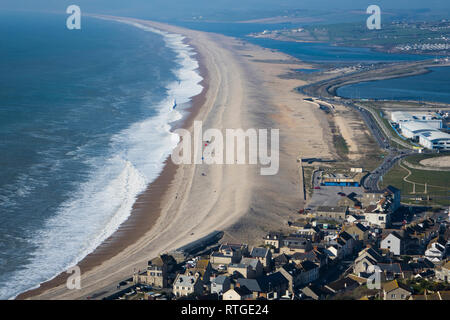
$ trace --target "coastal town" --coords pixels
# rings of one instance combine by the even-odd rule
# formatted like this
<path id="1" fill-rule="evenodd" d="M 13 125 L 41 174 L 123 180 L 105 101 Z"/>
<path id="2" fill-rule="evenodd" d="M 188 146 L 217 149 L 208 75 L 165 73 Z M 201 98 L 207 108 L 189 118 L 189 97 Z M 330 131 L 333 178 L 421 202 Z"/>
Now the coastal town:
<path id="1" fill-rule="evenodd" d="M 244 243 L 215 243 L 222 233 L 216 233 L 192 245 L 173 252 L 165 253 L 149 261 L 147 270 L 138 270 L 128 279 L 117 285 L 117 292 L 104 299 L 170 300 L 174 299 L 209 300 L 311 300 L 339 299 L 382 300 L 450 300 L 450 263 L 448 259 L 450 227 L 448 208 L 422 212 L 400 204 L 401 194 L 395 187 L 389 186 L 382 190 L 358 193 L 352 192 L 346 194 L 339 191 L 336 205 L 319 206 L 299 211 L 298 220 L 289 222 L 290 233 L 270 232 L 261 239 L 259 246 L 250 247 Z M 335 187 L 321 180 L 319 190 L 329 188 L 336 190 L 340 188 L 350 191 L 359 187 Z"/>
<path id="2" fill-rule="evenodd" d="M 265 30 L 261 32 L 253 33 L 249 34 L 250 37 L 258 38 L 275 39 L 283 41 L 298 42 L 332 42 L 344 46 L 363 46 L 390 53 L 411 53 L 431 55 L 448 55 L 450 46 L 449 39 L 450 22 L 445 19 L 435 21 L 411 21 L 395 20 L 386 22 L 380 32 L 372 33 L 359 24 L 353 23 L 344 23 L 328 25 L 315 26 L 308 26 L 301 28 L 287 28 L 275 30 Z"/>

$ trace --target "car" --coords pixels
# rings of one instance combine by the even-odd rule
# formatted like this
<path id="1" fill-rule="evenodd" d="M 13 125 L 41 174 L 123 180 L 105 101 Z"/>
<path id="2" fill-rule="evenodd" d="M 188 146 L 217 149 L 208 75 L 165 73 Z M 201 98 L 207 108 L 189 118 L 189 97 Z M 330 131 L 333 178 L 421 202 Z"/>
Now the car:
<path id="1" fill-rule="evenodd" d="M 313 188 L 317 190 L 318 189 L 322 189 L 318 186 L 316 186 Z"/>

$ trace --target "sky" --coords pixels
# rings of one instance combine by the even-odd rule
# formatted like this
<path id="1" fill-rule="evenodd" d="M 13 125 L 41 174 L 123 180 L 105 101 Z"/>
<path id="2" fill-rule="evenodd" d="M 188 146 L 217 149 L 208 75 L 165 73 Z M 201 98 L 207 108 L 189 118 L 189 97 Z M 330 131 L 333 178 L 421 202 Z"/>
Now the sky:
<path id="1" fill-rule="evenodd" d="M 294 9 L 305 11 L 349 11 L 353 10 L 364 11 L 371 4 L 379 5 L 383 11 L 399 10 L 404 11 L 416 10 L 418 12 L 429 11 L 447 15 L 450 10 L 450 1 L 445 0 L 318 0 L 0 0 L 0 10 L 54 11 L 65 12 L 65 8 L 72 4 L 79 5 L 83 12 L 121 15 L 160 20 L 181 19 L 187 19 L 197 16 L 214 19 L 225 19 L 225 17 L 234 17 L 238 19 L 246 16 L 250 19 L 269 16 L 275 13 L 285 14 L 290 12 Z"/>

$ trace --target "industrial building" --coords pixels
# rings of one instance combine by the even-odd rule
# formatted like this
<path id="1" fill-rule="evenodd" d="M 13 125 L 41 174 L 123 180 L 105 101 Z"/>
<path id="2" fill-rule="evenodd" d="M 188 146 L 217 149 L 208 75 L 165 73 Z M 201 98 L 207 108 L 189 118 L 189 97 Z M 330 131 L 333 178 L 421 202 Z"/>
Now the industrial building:
<path id="1" fill-rule="evenodd" d="M 391 121 L 401 125 L 406 122 L 415 122 L 428 125 L 436 129 L 441 129 L 443 125 L 442 117 L 438 113 L 434 112 L 424 112 L 412 113 L 401 111 L 395 111 L 391 113 Z"/>
<path id="2" fill-rule="evenodd" d="M 450 150 L 450 134 L 440 131 L 443 126 L 443 120 L 439 113 L 432 112 L 424 113 L 417 113 L 413 114 L 401 111 L 396 111 L 391 113 L 391 121 L 397 123 L 403 136 L 417 142 L 424 147 L 431 150 Z"/>
<path id="3" fill-rule="evenodd" d="M 420 134 L 426 132 L 434 131 L 437 130 L 429 125 L 429 124 L 421 122 L 411 121 L 407 121 L 409 122 L 401 122 L 400 124 L 401 134 L 407 138 L 414 140 L 418 140 Z"/>
<path id="4" fill-rule="evenodd" d="M 428 131 L 420 134 L 419 137 L 419 143 L 423 146 L 428 149 L 437 150 L 441 150 L 446 151 L 450 150 L 450 134 L 445 133 L 437 130 L 433 131 Z"/>

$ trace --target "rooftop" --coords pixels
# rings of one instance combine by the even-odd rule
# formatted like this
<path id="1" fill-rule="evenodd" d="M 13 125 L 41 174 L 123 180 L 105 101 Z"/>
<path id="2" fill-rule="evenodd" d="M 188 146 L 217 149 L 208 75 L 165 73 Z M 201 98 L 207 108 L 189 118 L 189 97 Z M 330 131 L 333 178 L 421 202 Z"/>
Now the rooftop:
<path id="1" fill-rule="evenodd" d="M 423 122 L 413 121 L 409 121 L 407 122 L 403 122 L 401 125 L 401 130 L 406 129 L 414 133 L 418 133 L 424 131 L 435 131 L 438 129 L 434 128 L 428 124 Z"/>
<path id="2" fill-rule="evenodd" d="M 421 132 L 421 137 L 425 138 L 425 139 L 430 141 L 443 140 L 450 140 L 450 134 L 437 130 L 433 131 L 429 131 L 422 133 Z"/>
<path id="3" fill-rule="evenodd" d="M 334 207 L 328 206 L 319 206 L 318 208 L 317 206 L 317 211 L 322 212 L 336 212 L 345 213 L 347 211 L 347 207 L 345 206 L 338 206 Z"/>

